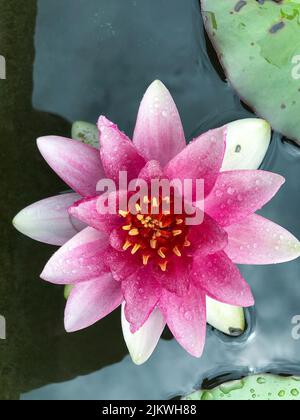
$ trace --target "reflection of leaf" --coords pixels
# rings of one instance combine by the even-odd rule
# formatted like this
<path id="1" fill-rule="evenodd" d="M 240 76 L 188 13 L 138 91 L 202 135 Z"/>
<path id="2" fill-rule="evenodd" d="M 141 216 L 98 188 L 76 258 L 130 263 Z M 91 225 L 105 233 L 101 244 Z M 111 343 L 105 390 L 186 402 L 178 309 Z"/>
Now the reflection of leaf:
<path id="1" fill-rule="evenodd" d="M 184 398 L 187 400 L 300 400 L 300 377 L 283 377 L 272 375 L 255 375 L 236 381 L 232 381 L 221 385 L 211 390 L 204 390 L 198 391 Z"/>
<path id="2" fill-rule="evenodd" d="M 230 81 L 244 100 L 248 103 L 276 129 L 290 138 L 300 140 L 300 121 L 299 117 L 300 103 L 300 86 L 299 79 L 295 77 L 296 67 L 295 57 L 300 55 L 300 2 L 284 0 L 279 3 L 269 0 L 261 4 L 254 0 L 239 2 L 235 0 L 218 1 L 210 0 L 202 0 L 202 10 L 206 27 L 212 41 L 219 53 L 219 57 Z"/>

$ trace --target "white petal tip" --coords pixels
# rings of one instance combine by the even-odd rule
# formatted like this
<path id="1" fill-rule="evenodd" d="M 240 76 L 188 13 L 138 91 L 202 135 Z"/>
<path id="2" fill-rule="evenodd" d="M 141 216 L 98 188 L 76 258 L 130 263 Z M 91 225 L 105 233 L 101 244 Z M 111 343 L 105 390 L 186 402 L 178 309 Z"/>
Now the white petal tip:
<path id="1" fill-rule="evenodd" d="M 72 324 L 65 320 L 64 326 L 65 330 L 68 334 L 75 333 L 77 331 Z"/>
<path id="2" fill-rule="evenodd" d="M 49 140 L 49 137 L 40 137 L 38 138 L 37 138 L 36 142 L 37 144 L 37 148 L 38 146 L 39 150 L 44 147 Z"/>
<path id="3" fill-rule="evenodd" d="M 271 127 L 266 120 L 255 118 L 249 118 L 235 121 L 227 125 L 227 137 L 226 152 L 222 168 L 223 171 L 232 170 L 254 169 L 258 169 L 264 158 L 268 149 L 271 139 Z"/>
<path id="4" fill-rule="evenodd" d="M 231 306 L 231 305 L 224 304 L 207 297 L 207 322 L 213 327 L 227 335 L 236 336 L 241 335 L 245 332 L 246 324 L 245 317 L 243 308 Z"/>
<path id="5" fill-rule="evenodd" d="M 143 364 L 148 361 L 154 350 L 164 329 L 165 325 L 165 321 L 161 313 L 158 309 L 154 310 L 147 321 L 137 332 L 133 334 L 130 330 L 130 325 L 126 319 L 125 314 L 125 304 L 123 304 L 121 313 L 122 327 L 124 338 L 132 360 L 134 364 L 139 366 Z"/>
<path id="6" fill-rule="evenodd" d="M 47 136 L 45 137 L 41 137 L 36 140 L 36 143 L 39 151 L 44 158 L 51 152 L 51 147 L 52 143 L 55 138 L 54 136 Z"/>
<path id="7" fill-rule="evenodd" d="M 12 221 L 12 223 L 15 229 L 24 235 L 34 239 L 33 228 L 32 223 L 32 219 L 28 216 L 27 209 L 23 209 L 16 215 Z"/>
<path id="8" fill-rule="evenodd" d="M 22 222 L 21 224 L 22 217 L 21 212 L 17 214 L 12 221 L 13 226 L 19 231 L 22 233 L 21 231 L 22 227 Z"/>
<path id="9" fill-rule="evenodd" d="M 46 152 L 51 151 L 53 145 L 55 146 L 63 144 L 62 142 L 68 140 L 66 141 L 71 141 L 71 139 L 53 135 L 52 136 L 50 135 L 51 136 L 46 136 L 37 138 L 36 142 L 37 144 L 37 146 L 41 154 L 45 153 Z"/>
<path id="10" fill-rule="evenodd" d="M 158 80 L 155 80 L 148 88 L 146 93 L 150 94 L 149 93 L 149 92 L 155 95 L 160 95 L 166 93 L 166 92 L 169 93 L 169 91 L 165 85 L 164 85 L 162 81 Z"/>
<path id="11" fill-rule="evenodd" d="M 141 357 L 139 358 L 140 357 L 135 357 L 131 355 L 131 357 L 132 361 L 135 365 L 140 366 L 144 364 L 148 361 L 150 356 L 146 358 Z"/>

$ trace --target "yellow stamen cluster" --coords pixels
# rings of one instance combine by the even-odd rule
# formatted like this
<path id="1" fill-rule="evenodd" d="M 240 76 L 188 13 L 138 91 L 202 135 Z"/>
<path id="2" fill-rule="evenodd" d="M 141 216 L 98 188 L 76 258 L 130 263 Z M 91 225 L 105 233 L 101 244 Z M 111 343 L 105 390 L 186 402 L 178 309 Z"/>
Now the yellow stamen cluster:
<path id="1" fill-rule="evenodd" d="M 162 210 L 160 206 L 165 202 L 170 204 L 170 198 L 166 197 L 159 199 L 154 197 L 150 200 L 146 195 L 143 199 L 143 203 L 156 211 L 149 214 L 142 214 L 142 207 L 138 204 L 134 205 L 137 214 L 133 214 L 127 211 L 120 210 L 119 213 L 127 222 L 122 226 L 122 230 L 127 233 L 127 237 L 123 246 L 123 250 L 126 251 L 131 247 L 131 254 L 134 255 L 141 252 L 142 262 L 145 267 L 152 258 L 158 265 L 163 272 L 167 271 L 168 264 L 172 254 L 177 257 L 181 257 L 183 248 L 191 245 L 187 238 L 187 228 L 185 225 L 183 216 L 177 217 L 167 210 Z"/>

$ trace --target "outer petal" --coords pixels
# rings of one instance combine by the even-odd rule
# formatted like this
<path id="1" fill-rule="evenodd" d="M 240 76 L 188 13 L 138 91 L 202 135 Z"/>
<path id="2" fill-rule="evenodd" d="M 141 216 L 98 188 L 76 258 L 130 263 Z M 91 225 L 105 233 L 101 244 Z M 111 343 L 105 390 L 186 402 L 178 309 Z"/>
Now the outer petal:
<path id="1" fill-rule="evenodd" d="M 197 200 L 195 192 L 195 180 L 204 180 L 204 192 L 206 197 L 210 193 L 216 181 L 220 171 L 223 160 L 225 150 L 226 128 L 217 128 L 219 129 L 212 130 L 202 135 L 193 141 L 179 154 L 173 159 L 169 163 L 165 169 L 166 176 L 171 179 L 179 179 L 183 181 L 186 179 L 194 181 L 194 194 L 193 201 Z"/>
<path id="2" fill-rule="evenodd" d="M 142 101 L 139 111 L 133 139 L 135 145 L 142 155 L 148 160 L 157 160 L 164 166 L 185 147 L 186 143 L 183 129 L 180 117 L 176 106 L 171 95 L 165 86 L 159 81 L 155 81 L 148 89 Z"/>
<path id="3" fill-rule="evenodd" d="M 239 336 L 245 331 L 246 325 L 245 317 L 243 308 L 229 305 L 219 302 L 207 297 L 206 301 L 207 307 L 207 321 L 211 326 L 224 333 L 231 336 Z"/>
<path id="4" fill-rule="evenodd" d="M 238 264 L 268 264 L 281 263 L 295 259 L 300 256 L 300 243 L 292 234 L 280 226 L 258 215 L 254 214 L 246 218 L 242 223 L 229 226 L 226 229 L 228 233 L 228 245 L 225 251 L 231 260 Z"/>
<path id="5" fill-rule="evenodd" d="M 120 284 L 114 280 L 110 274 L 106 274 L 96 279 L 76 284 L 73 288 L 67 303 L 65 314 L 65 325 L 66 331 L 71 332 L 79 331 L 92 325 L 109 314 L 119 306 L 123 302 L 123 297 Z"/>
<path id="6" fill-rule="evenodd" d="M 154 309 L 157 303 L 161 293 L 161 289 L 159 285 L 151 275 L 151 269 L 148 267 L 141 267 L 138 271 L 126 279 L 122 281 L 122 289 L 126 303 L 125 310 L 125 315 L 127 320 L 131 326 L 131 332 L 134 333 L 142 327 L 147 320 Z"/>
<path id="7" fill-rule="evenodd" d="M 176 339 L 185 350 L 195 357 L 201 357 L 204 347 L 206 335 L 206 302 L 205 295 L 193 286 L 191 286 L 190 290 L 185 296 L 179 297 L 176 295 L 166 291 L 164 291 L 160 299 L 159 307 L 166 319 L 169 328 Z"/>
<path id="8" fill-rule="evenodd" d="M 108 237 L 106 234 L 99 232 L 92 228 L 87 228 L 78 234 L 57 251 L 49 261 L 41 274 L 41 278 L 52 283 L 59 284 L 72 284 L 92 279 L 100 276 L 107 271 L 103 255 L 108 245 Z"/>
<path id="9" fill-rule="evenodd" d="M 267 121 L 256 118 L 249 118 L 235 121 L 227 125 L 227 132 L 226 151 L 222 167 L 222 171 L 239 170 L 252 169 L 250 170 L 258 169 L 264 158 L 268 149 L 271 139 L 271 128 Z"/>
<path id="10" fill-rule="evenodd" d="M 204 256 L 199 253 L 194 256 L 194 264 L 192 272 L 192 276 L 195 282 L 200 288 L 204 290 L 207 295 L 213 299 L 233 306 L 248 307 L 254 305 L 254 300 L 249 286 L 242 277 L 237 267 L 235 266 L 224 252 L 220 252 L 212 255 Z"/>
<path id="11" fill-rule="evenodd" d="M 101 148 L 100 150 L 102 162 L 107 176 L 117 182 L 119 179 L 119 171 L 127 171 L 128 180 L 137 178 L 139 173 L 146 163 L 144 158 L 140 155 L 135 147 L 128 137 L 118 129 L 118 127 L 103 116 L 101 116 L 98 122 L 98 126 L 100 133 L 100 140 Z"/>
<path id="12" fill-rule="evenodd" d="M 166 324 L 164 318 L 158 308 L 154 309 L 148 319 L 142 327 L 133 335 L 130 330 L 130 325 L 126 319 L 125 314 L 125 304 L 122 307 L 122 326 L 124 338 L 130 354 L 132 359 L 135 364 L 140 365 L 146 362 L 152 354 L 157 345 L 161 335 L 164 329 Z"/>
<path id="13" fill-rule="evenodd" d="M 61 246 L 69 240 L 86 226 L 82 223 L 70 217 L 68 213 L 68 207 L 80 198 L 80 196 L 74 193 L 69 194 L 63 194 L 40 201 L 29 206 L 24 209 L 14 218 L 13 223 L 17 230 L 35 240 L 49 244 Z"/>
<path id="14" fill-rule="evenodd" d="M 124 221 L 119 214 L 109 214 L 111 213 L 103 214 L 98 210 L 99 199 L 111 197 L 113 197 L 118 201 L 118 194 L 112 192 L 112 195 L 105 194 L 100 197 L 98 196 L 85 199 L 79 201 L 69 208 L 69 214 L 78 219 L 92 227 L 98 230 L 110 233 L 114 229 L 120 227 Z M 116 207 L 118 213 L 118 204 Z"/>
<path id="15" fill-rule="evenodd" d="M 285 179 L 280 175 L 264 171 L 247 170 L 243 171 L 239 171 L 225 172 L 220 174 L 213 190 L 205 202 L 205 211 L 222 226 L 227 226 L 240 222 L 248 216 L 261 208 L 273 198 L 285 181 Z"/>
<path id="16" fill-rule="evenodd" d="M 88 196 L 95 195 L 96 191 L 96 186 L 99 180 L 105 176 L 98 150 L 90 146 L 77 141 L 55 136 L 38 138 L 37 143 L 38 147 L 43 157 L 54 171 L 74 190 L 82 196 Z"/>

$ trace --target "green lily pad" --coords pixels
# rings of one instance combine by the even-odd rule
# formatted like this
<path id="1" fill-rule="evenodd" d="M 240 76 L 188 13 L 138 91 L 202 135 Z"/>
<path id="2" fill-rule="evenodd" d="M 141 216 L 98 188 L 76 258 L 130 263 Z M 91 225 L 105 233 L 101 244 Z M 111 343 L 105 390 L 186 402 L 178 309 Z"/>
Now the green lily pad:
<path id="1" fill-rule="evenodd" d="M 300 141 L 300 120 L 299 116 L 300 106 L 300 0 L 283 0 L 279 2 L 268 0 L 259 2 L 255 0 L 240 1 L 234 0 L 219 1 L 211 0 L 202 0 L 202 11 L 206 28 L 212 42 L 218 52 L 219 58 L 230 81 L 241 97 L 265 119 L 269 121 L 273 128 L 291 139 Z"/>
<path id="2" fill-rule="evenodd" d="M 300 377 L 284 377 L 273 375 L 265 374 L 261 375 L 250 376 L 240 380 L 225 383 L 211 390 L 203 390 L 195 392 L 183 398 L 185 400 L 300 400 Z"/>
<path id="3" fill-rule="evenodd" d="M 99 148 L 99 133 L 96 125 L 86 122 L 80 121 L 78 121 L 73 123 L 72 128 L 72 139 L 80 141 L 84 143 L 92 146 L 96 148 Z"/>

